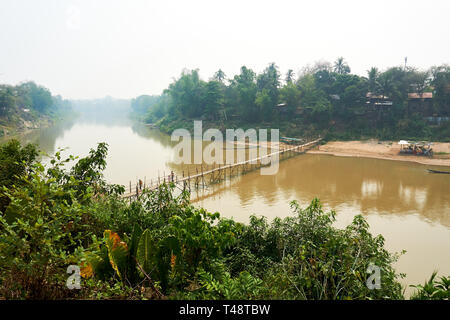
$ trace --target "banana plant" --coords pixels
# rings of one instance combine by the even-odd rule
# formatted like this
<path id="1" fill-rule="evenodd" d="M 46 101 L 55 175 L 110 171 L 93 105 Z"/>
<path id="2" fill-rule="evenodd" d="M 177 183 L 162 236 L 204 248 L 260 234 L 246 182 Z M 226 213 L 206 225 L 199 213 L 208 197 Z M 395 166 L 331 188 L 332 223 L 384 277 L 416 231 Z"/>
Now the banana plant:
<path id="1" fill-rule="evenodd" d="M 180 252 L 178 239 L 172 236 L 161 237 L 152 233 L 151 229 L 146 229 L 141 236 L 137 247 L 136 258 L 140 270 L 142 274 L 155 280 L 159 280 L 163 289 L 167 286 L 169 273 L 171 268 L 173 269 L 173 265 L 176 258 L 173 258 Z"/>
<path id="2" fill-rule="evenodd" d="M 119 279 L 123 280 L 123 273 L 126 271 L 129 252 L 126 242 L 122 241 L 118 234 L 110 230 L 105 230 L 104 232 L 102 241 L 97 244 L 96 250 L 86 253 L 86 257 L 81 266 L 81 274 L 85 279 L 95 275 L 101 279 L 105 279 L 114 274 L 118 275 Z"/>

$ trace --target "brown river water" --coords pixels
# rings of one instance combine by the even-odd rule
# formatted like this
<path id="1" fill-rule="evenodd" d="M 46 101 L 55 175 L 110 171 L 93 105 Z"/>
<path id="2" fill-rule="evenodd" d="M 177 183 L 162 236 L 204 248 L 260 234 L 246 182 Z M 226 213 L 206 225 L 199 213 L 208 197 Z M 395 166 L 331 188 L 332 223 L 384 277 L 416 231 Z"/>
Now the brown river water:
<path id="1" fill-rule="evenodd" d="M 450 175 L 427 173 L 429 166 L 408 162 L 363 158 L 339 157 L 315 154 L 305 154 L 281 161 L 277 175 L 264 176 L 257 170 L 192 193 L 192 199 L 195 205 L 204 207 L 210 211 L 217 211 L 226 217 L 232 217 L 241 222 L 246 222 L 252 214 L 265 216 L 270 220 L 276 217 L 285 217 L 291 214 L 289 202 L 295 199 L 305 208 L 315 196 L 319 198 L 327 210 L 334 209 L 337 213 L 336 227 L 343 227 L 350 223 L 356 214 L 362 214 L 367 220 L 374 235 L 382 234 L 386 240 L 385 245 L 390 252 L 407 251 L 396 264 L 397 271 L 408 274 L 402 281 L 408 296 L 413 290 L 407 285 L 423 283 L 435 269 L 441 274 L 450 275 Z M 43 151 L 51 154 L 61 147 L 69 147 L 64 153 L 84 156 L 99 142 L 107 142 L 109 146 L 108 163 L 104 177 L 110 182 L 128 185 L 131 180 L 144 179 L 148 182 L 159 175 L 168 175 L 172 170 L 179 175 L 187 168 L 173 163 L 173 145 L 169 136 L 141 125 L 134 124 L 126 120 L 104 123 L 91 119 L 78 119 L 21 135 L 21 141 L 37 143 Z"/>

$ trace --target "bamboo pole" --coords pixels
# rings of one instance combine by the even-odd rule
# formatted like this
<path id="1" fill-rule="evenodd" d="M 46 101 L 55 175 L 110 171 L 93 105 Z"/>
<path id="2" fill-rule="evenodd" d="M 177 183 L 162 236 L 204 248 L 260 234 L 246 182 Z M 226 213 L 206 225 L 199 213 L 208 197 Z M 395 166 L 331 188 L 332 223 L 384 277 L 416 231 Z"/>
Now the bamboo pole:
<path id="1" fill-rule="evenodd" d="M 183 191 L 185 191 L 186 183 L 185 178 L 184 180 L 185 175 L 184 174 L 184 169 L 182 172 L 183 187 Z"/>
<path id="2" fill-rule="evenodd" d="M 205 186 L 205 182 L 203 172 L 203 167 L 201 163 L 201 172 L 202 182 L 202 186 L 203 190 Z"/>
<path id="3" fill-rule="evenodd" d="M 189 192 L 191 192 L 190 176 L 189 170 L 188 168 L 188 184 Z"/>
<path id="4" fill-rule="evenodd" d="M 198 167 L 196 167 L 196 174 L 195 181 L 196 187 L 197 189 L 199 184 L 198 183 L 199 172 L 198 174 Z"/>
<path id="5" fill-rule="evenodd" d="M 259 163 L 259 168 L 263 167 L 262 160 L 267 158 L 269 159 L 274 155 L 279 154 L 281 159 L 283 154 L 287 157 L 295 155 L 295 152 L 303 152 L 309 149 L 319 142 L 321 138 L 300 145 L 296 145 L 288 147 L 284 146 L 279 146 L 278 151 L 276 151 L 264 156 L 260 156 L 255 159 L 251 159 L 228 165 L 230 181 L 233 175 L 233 170 L 236 170 L 236 175 L 239 175 L 239 168 L 242 174 L 257 168 Z M 223 178 L 226 182 L 226 166 L 222 167 L 219 163 L 219 168 L 215 168 L 215 162 L 211 169 L 205 172 L 202 165 L 200 174 L 197 166 L 196 170 L 197 174 L 191 177 L 188 169 L 187 179 L 183 169 L 182 173 L 183 177 L 181 181 L 183 181 L 183 190 L 186 190 L 186 183 L 188 183 L 189 191 L 191 191 L 190 183 L 191 178 L 195 178 L 195 183 L 197 187 L 200 180 L 203 181 L 203 189 L 205 186 L 205 176 L 210 174 L 210 182 L 220 181 L 222 178 L 222 170 L 223 172 Z M 129 181 L 129 195 L 124 194 L 122 198 L 130 198 L 130 204 L 131 202 L 131 198 L 135 196 L 139 199 L 139 191 L 141 184 L 136 181 L 136 195 L 133 194 L 131 181 Z M 158 169 L 158 183 L 154 184 L 156 189 L 161 183 L 160 171 Z M 150 181 L 150 188 L 154 187 L 152 179 Z M 144 190 L 146 187 L 146 177 L 144 177 Z M 164 184 L 166 181 L 165 170 L 164 172 Z M 176 180 L 178 183 L 178 177 L 176 176 Z"/>

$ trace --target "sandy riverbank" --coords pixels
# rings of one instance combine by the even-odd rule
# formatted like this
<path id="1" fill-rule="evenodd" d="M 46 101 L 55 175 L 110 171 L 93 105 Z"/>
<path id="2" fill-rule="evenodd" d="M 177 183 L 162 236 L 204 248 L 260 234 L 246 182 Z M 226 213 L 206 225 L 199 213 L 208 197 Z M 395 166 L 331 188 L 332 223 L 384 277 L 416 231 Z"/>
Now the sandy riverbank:
<path id="1" fill-rule="evenodd" d="M 308 151 L 308 153 L 315 154 L 329 154 L 337 156 L 365 157 L 391 160 L 415 162 L 428 165 L 445 166 L 450 166 L 450 143 L 445 143 L 433 142 L 432 148 L 435 154 L 432 158 L 422 156 L 406 155 L 399 154 L 400 146 L 396 141 L 385 141 L 369 140 L 367 141 L 337 141 L 329 142 L 325 145 L 321 145 L 313 150 Z"/>

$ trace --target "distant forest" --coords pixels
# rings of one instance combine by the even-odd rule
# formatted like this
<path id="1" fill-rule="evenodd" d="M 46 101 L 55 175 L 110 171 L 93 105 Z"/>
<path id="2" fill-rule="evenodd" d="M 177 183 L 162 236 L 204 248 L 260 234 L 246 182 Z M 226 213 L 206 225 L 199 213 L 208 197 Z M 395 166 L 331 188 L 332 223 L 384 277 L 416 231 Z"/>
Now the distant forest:
<path id="1" fill-rule="evenodd" d="M 118 120 L 122 120 L 126 119 L 126 115 L 130 112 L 130 99 L 117 99 L 110 96 L 107 96 L 103 98 L 91 99 L 85 99 L 71 100 L 72 106 L 74 111 L 86 120 L 105 123 L 117 123 Z"/>
<path id="2" fill-rule="evenodd" d="M 259 74 L 242 65 L 239 74 L 229 78 L 222 70 L 218 70 L 208 82 L 199 78 L 199 70 L 184 70 L 179 77 L 159 96 L 142 95 L 132 100 L 131 105 L 134 115 L 146 122 L 155 124 L 162 130 L 169 133 L 177 127 L 191 128 L 193 119 L 202 119 L 211 127 L 225 128 L 238 127 L 279 127 L 282 135 L 293 136 L 324 135 L 330 139 L 348 139 L 372 137 L 383 139 L 405 138 L 418 139 L 450 140 L 450 69 L 448 65 L 434 66 L 424 72 L 410 66 L 392 67 L 382 71 L 374 67 L 367 71 L 367 76 L 359 76 L 351 73 L 351 69 L 343 58 L 338 58 L 333 64 L 328 62 L 318 62 L 314 66 L 305 68 L 296 75 L 292 69 L 283 76 L 273 62 Z"/>
<path id="3" fill-rule="evenodd" d="M 85 120 L 88 119 L 93 121 L 114 122 L 118 119 L 124 119 L 130 110 L 130 99 L 117 99 L 107 96 L 103 98 L 93 99 L 83 99 L 67 100 L 58 95 L 54 95 L 46 88 L 33 82 L 25 82 L 17 85 L 0 85 L 0 137 L 5 134 L 4 131 L 13 132 L 21 131 L 21 129 L 36 128 L 53 124 L 54 120 L 76 116 L 83 116 Z"/>

